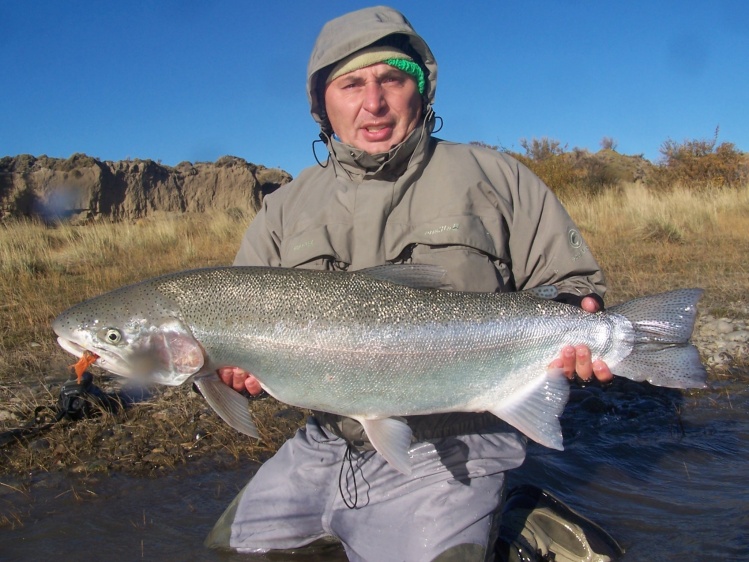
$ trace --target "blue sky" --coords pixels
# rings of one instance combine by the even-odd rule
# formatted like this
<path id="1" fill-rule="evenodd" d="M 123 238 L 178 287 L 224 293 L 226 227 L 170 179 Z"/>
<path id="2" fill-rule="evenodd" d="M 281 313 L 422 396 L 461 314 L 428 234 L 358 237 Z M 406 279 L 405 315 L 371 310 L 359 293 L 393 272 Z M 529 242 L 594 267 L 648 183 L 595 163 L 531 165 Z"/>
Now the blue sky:
<path id="1" fill-rule="evenodd" d="M 296 2 L 279 0 L 272 2 L 185 0 L 126 2 L 0 0 L 0 155 L 32 154 L 65 157 L 79 151 L 102 159 L 151 158 L 172 166 L 183 160 L 210 161 L 229 153 L 263 165 L 281 167 L 294 174 L 314 162 L 310 148 L 318 129 L 309 115 L 304 86 L 307 60 L 317 33 L 328 19 L 373 3 L 356 1 Z M 602 136 L 614 137 L 619 152 L 657 159 L 664 139 L 709 138 L 720 125 L 719 141 L 734 142 L 740 150 L 749 151 L 749 3 L 743 0 L 665 1 L 536 0 L 455 2 L 425 1 L 393 1 L 388 4 L 401 10 L 430 44 L 440 67 L 435 109 L 445 122 L 440 137 L 463 142 L 478 140 L 519 150 L 519 139 L 548 136 L 568 145 L 597 150 Z"/>

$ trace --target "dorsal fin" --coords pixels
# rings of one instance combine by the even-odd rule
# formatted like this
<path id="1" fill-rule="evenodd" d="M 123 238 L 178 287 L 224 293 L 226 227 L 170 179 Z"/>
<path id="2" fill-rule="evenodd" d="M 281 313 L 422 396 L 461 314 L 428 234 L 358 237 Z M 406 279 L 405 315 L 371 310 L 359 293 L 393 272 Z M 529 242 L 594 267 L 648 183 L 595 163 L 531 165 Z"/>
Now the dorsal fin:
<path id="1" fill-rule="evenodd" d="M 360 270 L 354 273 L 363 274 L 384 281 L 415 288 L 448 289 L 451 287 L 446 280 L 446 272 L 442 267 L 433 265 L 421 264 L 389 264 Z"/>

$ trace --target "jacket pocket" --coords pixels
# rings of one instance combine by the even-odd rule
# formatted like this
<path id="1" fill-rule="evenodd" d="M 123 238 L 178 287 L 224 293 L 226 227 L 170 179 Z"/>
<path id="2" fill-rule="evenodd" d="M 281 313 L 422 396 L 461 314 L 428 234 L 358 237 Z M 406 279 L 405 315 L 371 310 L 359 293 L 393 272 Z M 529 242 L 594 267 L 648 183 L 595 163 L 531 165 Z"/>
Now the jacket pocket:
<path id="1" fill-rule="evenodd" d="M 473 215 L 463 215 L 443 218 L 414 225 L 399 225 L 388 245 L 388 260 L 397 263 L 420 263 L 440 266 L 445 270 L 452 289 L 462 291 L 491 292 L 512 290 L 511 269 L 504 231 L 495 218 L 485 218 Z"/>
<path id="2" fill-rule="evenodd" d="M 332 225 L 322 225 L 310 227 L 285 237 L 281 245 L 281 267 L 299 267 L 307 269 L 324 270 L 345 270 L 351 262 L 350 249 L 350 228 L 346 225 L 336 224 Z"/>

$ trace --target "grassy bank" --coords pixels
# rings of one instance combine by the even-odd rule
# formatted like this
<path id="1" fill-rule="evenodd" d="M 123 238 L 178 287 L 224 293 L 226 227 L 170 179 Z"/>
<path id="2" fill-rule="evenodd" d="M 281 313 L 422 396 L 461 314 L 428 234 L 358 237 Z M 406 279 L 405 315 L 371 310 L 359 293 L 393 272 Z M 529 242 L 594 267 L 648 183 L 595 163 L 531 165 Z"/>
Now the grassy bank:
<path id="1" fill-rule="evenodd" d="M 58 347 L 49 325 L 55 315 L 74 303 L 117 287 L 165 272 L 207 266 L 230 264 L 250 217 L 213 213 L 144 220 L 135 223 L 46 226 L 32 221 L 0 224 L 0 430 L 28 421 L 35 406 L 53 403 L 73 358 Z M 680 287 L 697 286 L 707 289 L 702 309 L 731 317 L 736 303 L 746 304 L 749 291 L 749 188 L 702 191 L 675 190 L 653 193 L 636 184 L 602 192 L 594 197 L 570 194 L 564 201 L 604 268 L 611 289 L 607 301 L 613 304 L 636 296 Z M 120 414 L 69 424 L 61 423 L 29 447 L 13 445 L 0 450 L 0 474 L 22 474 L 34 470 L 70 469 L 86 473 L 110 470 L 153 471 L 215 455 L 231 460 L 263 457 L 273 451 L 296 427 L 301 417 L 270 400 L 255 405 L 263 440 L 244 439 L 218 419 L 202 399 L 186 388 L 164 390 L 151 401 Z M 100 377 L 96 383 L 115 386 L 111 378 Z"/>
<path id="2" fill-rule="evenodd" d="M 749 254 L 749 186 L 739 189 L 716 189 L 701 191 L 682 189 L 654 192 L 638 184 L 609 190 L 595 197 L 569 195 L 565 203 L 570 213 L 581 228 L 592 250 L 604 269 L 610 289 L 607 302 L 619 302 L 640 295 L 682 287 L 701 287 L 707 290 L 701 306 L 718 314 L 730 314 L 730 303 L 746 302 L 749 286 L 749 266 L 746 259 Z"/>

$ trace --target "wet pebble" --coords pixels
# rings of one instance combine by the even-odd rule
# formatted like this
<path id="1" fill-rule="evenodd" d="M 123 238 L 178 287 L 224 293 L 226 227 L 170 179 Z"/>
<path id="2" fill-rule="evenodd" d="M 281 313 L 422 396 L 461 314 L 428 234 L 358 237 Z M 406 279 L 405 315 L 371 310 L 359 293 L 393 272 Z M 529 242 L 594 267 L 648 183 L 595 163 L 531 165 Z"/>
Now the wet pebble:
<path id="1" fill-rule="evenodd" d="M 301 411 L 294 409 L 290 408 L 286 408 L 278 411 L 274 414 L 274 418 L 281 419 L 285 419 L 291 421 L 301 421 L 305 416 Z"/>
<path id="2" fill-rule="evenodd" d="M 736 313 L 740 318 L 715 318 L 709 314 L 705 314 L 700 317 L 693 335 L 692 340 L 703 356 L 708 366 L 728 366 L 739 358 L 744 357 L 749 353 L 749 321 L 746 317 L 749 311 L 737 305 Z"/>
<path id="3" fill-rule="evenodd" d="M 12 412 L 8 410 L 2 409 L 0 409 L 0 421 L 15 421 L 17 420 L 17 416 Z"/>
<path id="4" fill-rule="evenodd" d="M 31 441 L 29 444 L 29 449 L 35 451 L 41 451 L 46 450 L 50 448 L 50 443 L 46 438 L 41 438 Z"/>
<path id="5" fill-rule="evenodd" d="M 162 465 L 169 464 L 169 460 L 167 456 L 163 454 L 159 453 L 149 453 L 143 457 L 143 461 L 148 462 L 152 464 L 158 465 Z"/>
<path id="6" fill-rule="evenodd" d="M 709 358 L 713 364 L 718 365 L 727 365 L 731 363 L 734 359 L 732 355 L 724 351 L 720 351 Z"/>
<path id="7" fill-rule="evenodd" d="M 749 342 L 749 331 L 745 330 L 736 330 L 727 335 L 727 339 L 732 342 Z"/>

